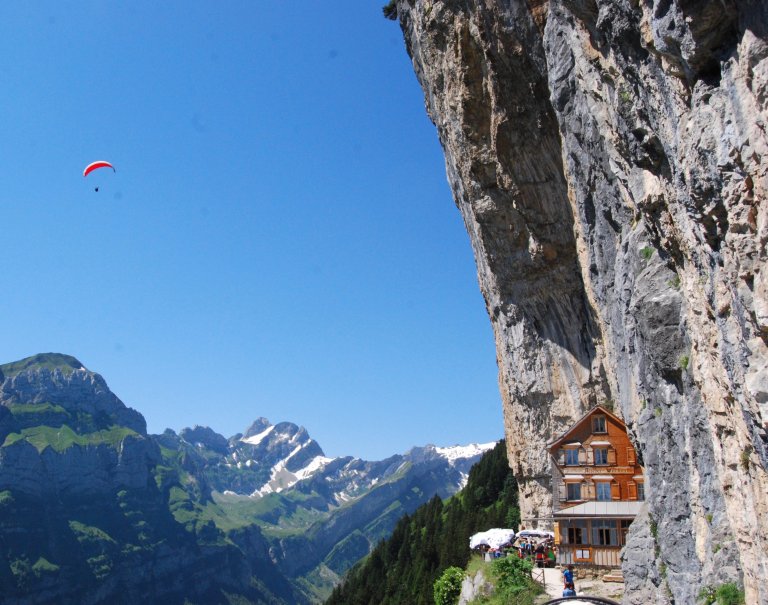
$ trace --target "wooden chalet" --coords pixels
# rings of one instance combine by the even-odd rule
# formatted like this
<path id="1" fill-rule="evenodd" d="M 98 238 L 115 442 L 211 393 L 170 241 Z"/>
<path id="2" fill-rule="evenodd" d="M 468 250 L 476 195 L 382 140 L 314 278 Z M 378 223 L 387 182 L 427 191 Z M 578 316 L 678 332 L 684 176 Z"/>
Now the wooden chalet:
<path id="1" fill-rule="evenodd" d="M 554 499 L 554 528 L 559 564 L 578 563 L 611 568 L 620 566 L 620 552 L 625 543 L 628 529 L 645 499 L 645 486 L 642 466 L 638 466 L 636 452 L 630 441 L 624 422 L 605 408 L 599 406 L 592 409 L 560 437 L 547 446 L 552 459 Z"/>

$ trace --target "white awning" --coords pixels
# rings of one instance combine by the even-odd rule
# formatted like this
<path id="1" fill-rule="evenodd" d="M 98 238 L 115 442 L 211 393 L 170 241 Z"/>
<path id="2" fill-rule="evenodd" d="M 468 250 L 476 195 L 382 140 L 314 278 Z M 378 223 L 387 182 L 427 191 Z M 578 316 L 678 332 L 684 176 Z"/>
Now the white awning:
<path id="1" fill-rule="evenodd" d="M 574 481 L 579 480 L 583 480 L 585 476 L 580 474 L 576 475 L 571 475 L 567 474 L 563 476 L 565 481 L 572 480 Z"/>
<path id="2" fill-rule="evenodd" d="M 569 442 L 564 444 L 561 446 L 563 449 L 570 448 L 579 447 L 583 444 L 580 442 Z"/>
<path id="3" fill-rule="evenodd" d="M 644 475 L 637 475 L 632 477 L 633 480 L 643 480 L 644 482 Z"/>
<path id="4" fill-rule="evenodd" d="M 591 443 L 590 441 L 590 446 L 611 446 L 612 444 L 611 442 L 607 441 L 592 441 Z"/>
<path id="5" fill-rule="evenodd" d="M 611 475 L 593 475 L 592 478 L 593 480 L 604 481 L 608 480 L 612 480 L 615 478 Z"/>
<path id="6" fill-rule="evenodd" d="M 598 517 L 627 518 L 634 518 L 639 512 L 641 508 L 645 503 L 640 501 L 619 501 L 613 502 L 592 501 L 562 509 L 554 513 L 554 519 L 573 518 Z"/>
<path id="7" fill-rule="evenodd" d="M 515 539 L 515 533 L 513 529 L 494 528 L 486 531 L 477 533 L 470 537 L 470 548 L 474 549 L 482 545 L 497 549 L 505 545 L 512 544 Z"/>

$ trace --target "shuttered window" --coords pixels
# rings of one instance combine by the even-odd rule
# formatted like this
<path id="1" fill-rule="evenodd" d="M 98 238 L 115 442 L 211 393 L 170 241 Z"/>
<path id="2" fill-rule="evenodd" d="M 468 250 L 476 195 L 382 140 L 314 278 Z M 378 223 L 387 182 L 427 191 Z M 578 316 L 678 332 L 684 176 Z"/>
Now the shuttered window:
<path id="1" fill-rule="evenodd" d="M 607 464 L 610 465 L 616 465 L 616 453 L 615 449 L 611 448 L 608 448 L 607 453 Z"/>
<path id="2" fill-rule="evenodd" d="M 601 447 L 593 449 L 594 461 L 594 465 L 608 465 L 608 448 Z"/>
<path id="3" fill-rule="evenodd" d="M 634 449 L 632 446 L 628 446 L 627 449 L 627 457 L 628 465 L 633 467 L 636 463 L 636 454 Z"/>

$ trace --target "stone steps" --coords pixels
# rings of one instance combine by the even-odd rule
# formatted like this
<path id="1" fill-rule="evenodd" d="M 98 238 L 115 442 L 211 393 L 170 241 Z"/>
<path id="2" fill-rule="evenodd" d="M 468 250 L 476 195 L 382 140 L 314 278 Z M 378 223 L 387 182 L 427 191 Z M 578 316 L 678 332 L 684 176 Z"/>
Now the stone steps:
<path id="1" fill-rule="evenodd" d="M 621 570 L 613 570 L 602 577 L 603 582 L 611 582 L 624 583 L 624 579 L 623 574 Z"/>

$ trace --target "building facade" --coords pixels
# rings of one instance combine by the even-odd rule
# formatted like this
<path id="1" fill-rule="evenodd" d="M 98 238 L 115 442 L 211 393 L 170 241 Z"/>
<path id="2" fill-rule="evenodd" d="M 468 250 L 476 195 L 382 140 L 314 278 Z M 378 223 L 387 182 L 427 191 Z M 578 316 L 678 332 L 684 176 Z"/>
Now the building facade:
<path id="1" fill-rule="evenodd" d="M 555 541 L 558 545 L 558 564 L 584 564 L 602 567 L 620 567 L 620 550 L 625 545 L 628 528 L 645 500 L 645 484 L 642 467 L 638 463 L 636 453 L 628 436 L 625 424 L 606 408 L 598 406 L 592 409 L 560 437 L 548 445 L 553 471 Z"/>

